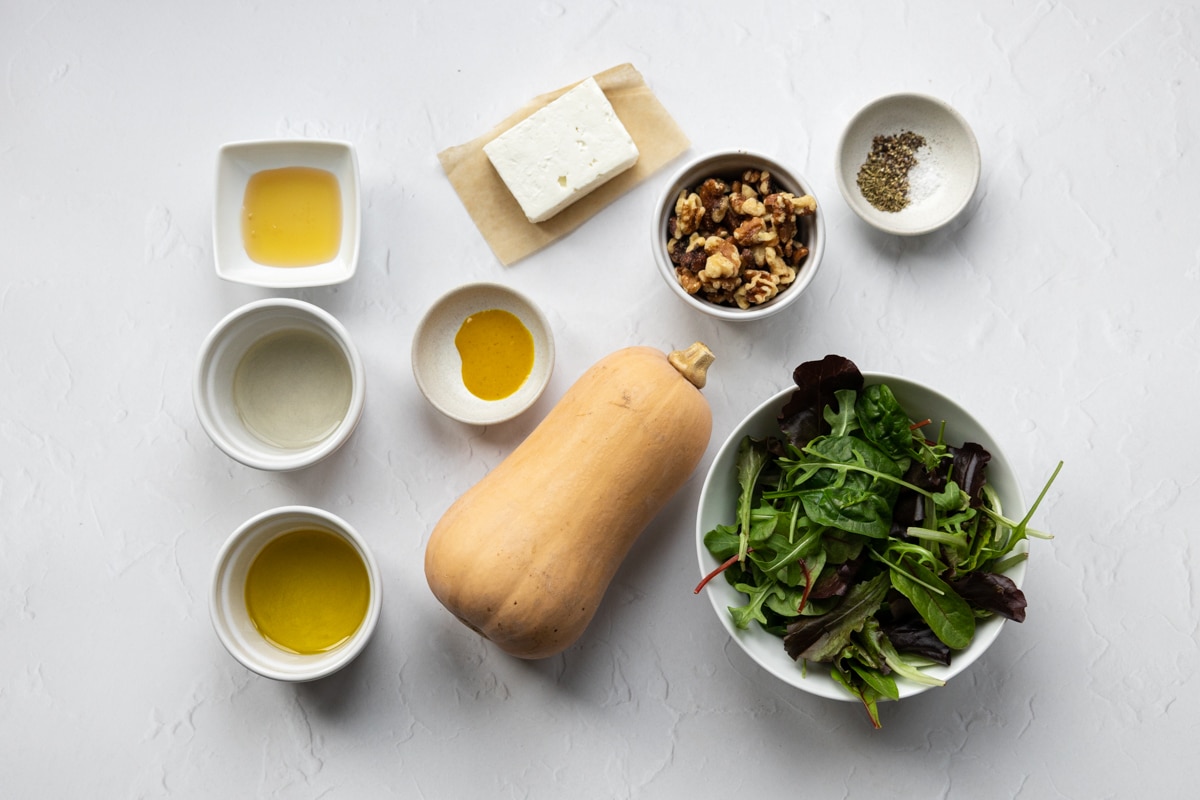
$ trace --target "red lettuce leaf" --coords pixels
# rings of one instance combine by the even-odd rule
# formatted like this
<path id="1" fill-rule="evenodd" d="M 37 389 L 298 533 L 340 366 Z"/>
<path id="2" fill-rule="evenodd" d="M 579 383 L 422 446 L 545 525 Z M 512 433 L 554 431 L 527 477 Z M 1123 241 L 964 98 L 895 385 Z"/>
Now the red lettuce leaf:
<path id="1" fill-rule="evenodd" d="M 1027 602 L 1023 593 L 1010 578 L 1002 574 L 981 572 L 972 572 L 947 582 L 971 606 L 994 613 L 1016 622 L 1025 621 Z"/>
<path id="2" fill-rule="evenodd" d="M 864 382 L 861 373 L 852 361 L 841 356 L 831 354 L 818 361 L 805 362 L 796 367 L 793 373 L 793 380 L 797 387 L 779 413 L 778 419 L 781 430 L 790 442 L 801 448 L 814 438 L 829 431 L 829 427 L 824 418 L 824 408 L 828 405 L 835 405 L 835 392 L 846 388 L 861 392 Z"/>
<path id="3" fill-rule="evenodd" d="M 881 629 L 897 651 L 910 653 L 924 657 L 936 663 L 949 666 L 951 659 L 951 650 L 936 635 L 925 621 L 917 617 L 901 623 L 881 624 Z"/>

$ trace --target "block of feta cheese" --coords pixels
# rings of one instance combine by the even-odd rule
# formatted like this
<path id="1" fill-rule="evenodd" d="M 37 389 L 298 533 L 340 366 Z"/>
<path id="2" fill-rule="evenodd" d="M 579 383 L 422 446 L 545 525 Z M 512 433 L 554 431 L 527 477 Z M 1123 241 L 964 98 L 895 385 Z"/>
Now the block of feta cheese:
<path id="1" fill-rule="evenodd" d="M 589 78 L 487 144 L 482 148 L 531 223 L 544 221 L 635 164 L 639 156 L 637 147 L 594 78 Z"/>

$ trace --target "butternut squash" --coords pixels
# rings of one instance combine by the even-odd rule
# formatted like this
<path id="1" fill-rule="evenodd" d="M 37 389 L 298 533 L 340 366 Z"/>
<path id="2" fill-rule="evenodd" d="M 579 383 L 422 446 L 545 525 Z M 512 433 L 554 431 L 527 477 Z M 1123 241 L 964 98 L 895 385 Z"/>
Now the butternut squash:
<path id="1" fill-rule="evenodd" d="M 428 584 L 439 601 L 461 621 L 514 656 L 531 659 L 553 656 L 574 643 L 588 626 L 620 564 L 641 532 L 690 476 L 707 448 L 712 428 L 711 410 L 700 391 L 713 355 L 701 342 L 669 356 L 652 347 L 629 347 L 606 356 L 584 373 L 529 436 L 503 461 L 450 506 L 431 533 L 424 559 Z"/>

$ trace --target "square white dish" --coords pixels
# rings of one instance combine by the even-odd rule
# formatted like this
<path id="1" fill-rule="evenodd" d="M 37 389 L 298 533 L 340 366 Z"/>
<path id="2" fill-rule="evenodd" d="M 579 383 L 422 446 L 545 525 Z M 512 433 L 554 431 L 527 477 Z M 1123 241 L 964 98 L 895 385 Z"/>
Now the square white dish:
<path id="1" fill-rule="evenodd" d="M 296 288 L 339 284 L 356 274 L 361 232 L 360 188 L 356 153 L 352 145 L 346 142 L 323 140 L 258 140 L 227 143 L 218 152 L 213 217 L 214 256 L 217 276 L 228 281 L 270 288 Z M 249 256 L 243 243 L 241 215 L 247 184 L 252 176 L 260 171 L 287 167 L 308 167 L 328 171 L 338 179 L 341 203 L 341 237 L 337 254 L 327 262 L 311 266 L 285 267 L 265 265 L 255 261 Z"/>

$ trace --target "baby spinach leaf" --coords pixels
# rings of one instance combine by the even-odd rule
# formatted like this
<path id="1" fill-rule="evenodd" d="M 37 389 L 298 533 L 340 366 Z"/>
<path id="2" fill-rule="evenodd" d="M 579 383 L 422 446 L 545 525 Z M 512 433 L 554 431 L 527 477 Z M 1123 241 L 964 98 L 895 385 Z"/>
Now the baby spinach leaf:
<path id="1" fill-rule="evenodd" d="M 975 627 L 975 617 L 966 601 L 927 567 L 910 559 L 905 559 L 902 569 L 893 566 L 891 573 L 892 586 L 911 601 L 914 607 L 940 640 L 952 649 L 963 649 L 969 645 L 974 635 Z"/>
<path id="2" fill-rule="evenodd" d="M 891 526 L 891 509 L 886 499 L 875 492 L 849 487 L 832 487 L 816 492 L 808 492 L 801 496 L 806 515 L 818 523 L 876 539 L 887 539 Z"/>
<path id="3" fill-rule="evenodd" d="M 864 387 L 855 404 L 855 413 L 864 435 L 873 443 L 894 460 L 907 462 L 911 454 L 913 437 L 910 419 L 888 386 L 880 383 Z"/>

